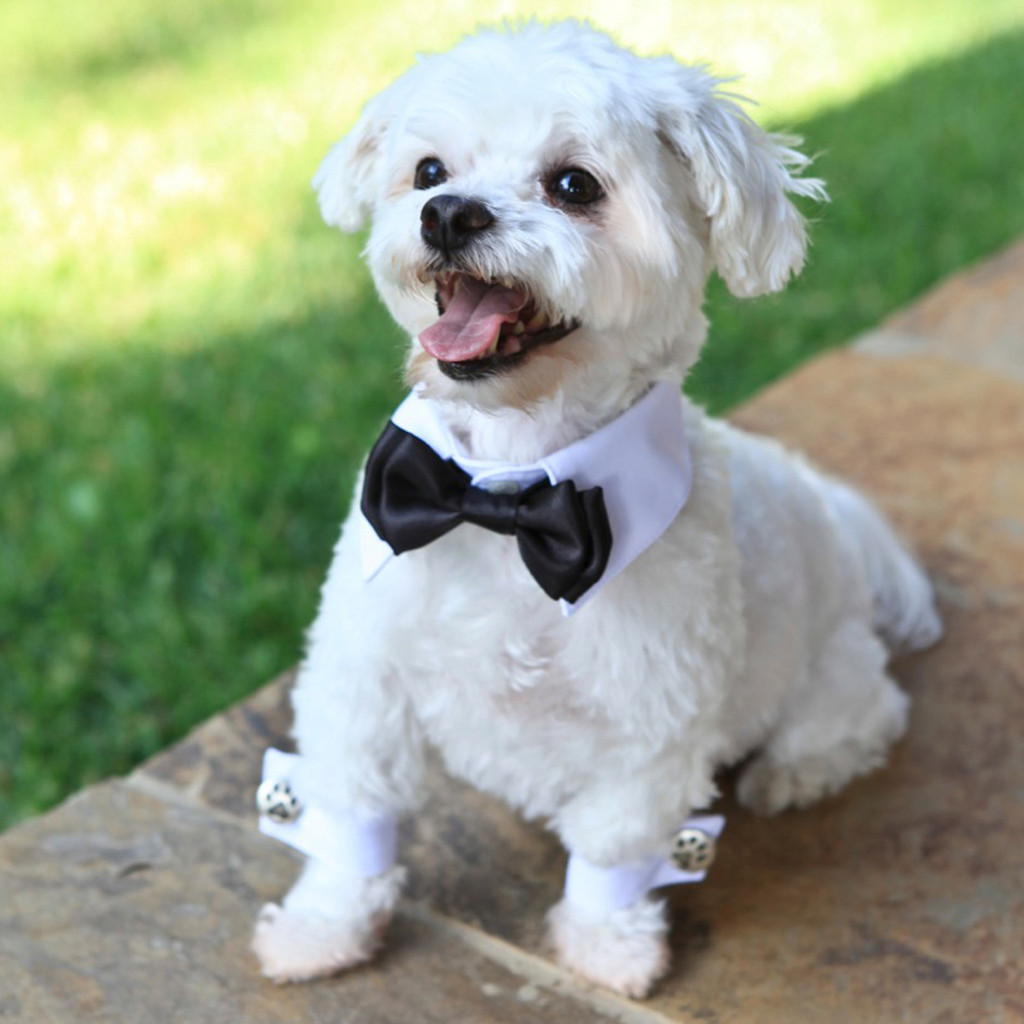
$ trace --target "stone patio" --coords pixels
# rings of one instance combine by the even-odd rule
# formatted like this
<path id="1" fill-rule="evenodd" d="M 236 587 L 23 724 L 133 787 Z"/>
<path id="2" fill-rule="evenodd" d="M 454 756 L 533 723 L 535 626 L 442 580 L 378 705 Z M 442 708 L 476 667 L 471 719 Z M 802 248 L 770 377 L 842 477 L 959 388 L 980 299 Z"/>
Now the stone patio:
<path id="1" fill-rule="evenodd" d="M 292 852 L 257 834 L 251 805 L 262 747 L 288 742 L 287 674 L 128 776 L 96 786 L 0 837 L 0 1020 L 29 1024 L 264 1022 L 646 1022 L 1007 1022 L 1024 1020 L 1024 557 L 1024 242 L 957 276 L 849 347 L 813 361 L 735 412 L 735 422 L 785 440 L 872 493 L 915 545 L 937 582 L 948 634 L 940 646 L 895 666 L 914 703 L 911 728 L 888 767 L 813 809 L 761 820 L 735 806 L 727 779 L 720 805 L 730 821 L 718 861 L 705 884 L 672 890 L 674 968 L 650 1000 L 635 1004 L 580 983 L 551 964 L 542 947 L 542 914 L 560 891 L 565 857 L 552 837 L 433 770 L 427 807 L 402 833 L 413 882 L 380 961 L 338 979 L 279 989 L 261 978 L 247 944 L 257 907 L 284 892 L 299 864 Z"/>

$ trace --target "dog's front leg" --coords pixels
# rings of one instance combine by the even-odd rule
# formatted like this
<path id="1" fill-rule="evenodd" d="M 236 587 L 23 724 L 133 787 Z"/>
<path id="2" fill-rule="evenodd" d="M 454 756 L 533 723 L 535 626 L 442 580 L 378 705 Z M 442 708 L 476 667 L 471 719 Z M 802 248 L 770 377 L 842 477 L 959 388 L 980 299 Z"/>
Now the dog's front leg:
<path id="1" fill-rule="evenodd" d="M 420 734 L 403 689 L 397 662 L 403 647 L 397 624 L 409 621 L 407 603 L 415 599 L 415 587 L 396 564 L 383 578 L 368 585 L 361 581 L 351 528 L 343 535 L 324 592 L 321 608 L 311 633 L 307 658 L 300 671 L 293 696 L 298 757 L 288 763 L 289 783 L 300 803 L 294 826 L 302 835 L 296 840 L 285 827 L 278 836 L 305 852 L 308 858 L 300 877 L 280 905 L 266 904 L 259 916 L 252 945 L 265 975 L 278 982 L 297 981 L 333 974 L 370 959 L 377 950 L 397 902 L 406 871 L 394 861 L 395 822 L 414 805 L 422 767 Z"/>
<path id="2" fill-rule="evenodd" d="M 659 865 L 666 864 L 673 836 L 693 806 L 706 806 L 714 794 L 711 770 L 695 766 L 694 759 L 671 753 L 649 763 L 646 767 L 597 781 L 564 806 L 553 822 L 570 854 L 564 897 L 548 914 L 550 940 L 560 963 L 584 978 L 633 998 L 644 998 L 669 967 L 668 923 L 663 900 L 652 897 L 649 890 L 657 883 Z"/>

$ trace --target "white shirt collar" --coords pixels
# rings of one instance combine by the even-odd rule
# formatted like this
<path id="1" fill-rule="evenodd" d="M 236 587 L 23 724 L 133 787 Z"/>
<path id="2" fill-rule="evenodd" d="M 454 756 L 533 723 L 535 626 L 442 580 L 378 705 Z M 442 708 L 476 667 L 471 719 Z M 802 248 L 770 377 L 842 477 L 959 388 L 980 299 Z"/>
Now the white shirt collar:
<path id="1" fill-rule="evenodd" d="M 452 460 L 471 477 L 472 485 L 496 489 L 502 484 L 526 487 L 546 477 L 553 485 L 570 479 L 579 490 L 601 486 L 613 540 L 608 564 L 602 577 L 576 603 L 561 602 L 564 615 L 578 610 L 661 536 L 683 508 L 692 489 L 693 467 L 684 428 L 682 398 L 677 384 L 659 381 L 634 405 L 595 432 L 529 465 L 469 458 L 442 419 L 437 403 L 412 392 L 391 416 L 397 426 L 423 440 L 443 458 Z M 363 576 L 369 582 L 395 555 L 364 518 L 361 533 Z"/>

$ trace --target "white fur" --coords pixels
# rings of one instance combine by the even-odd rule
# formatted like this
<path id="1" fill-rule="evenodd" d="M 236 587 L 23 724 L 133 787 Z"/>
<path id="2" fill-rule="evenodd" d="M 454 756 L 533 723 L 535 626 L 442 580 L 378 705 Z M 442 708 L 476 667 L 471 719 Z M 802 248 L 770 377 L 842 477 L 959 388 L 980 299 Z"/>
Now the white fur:
<path id="1" fill-rule="evenodd" d="M 598 919 L 564 899 L 554 906 L 548 914 L 549 933 L 559 964 L 592 981 L 634 998 L 642 998 L 647 995 L 654 981 L 666 972 L 670 961 L 664 901 L 643 897 L 631 906 Z"/>
<path id="2" fill-rule="evenodd" d="M 264 975 L 279 983 L 301 981 L 336 972 L 369 960 L 378 949 L 405 880 L 405 869 L 397 866 L 374 878 L 339 875 L 333 868 L 309 858 L 300 877 L 281 906 L 269 904 L 262 908 L 253 939 L 253 948 L 260 960 Z"/>
<path id="3" fill-rule="evenodd" d="M 682 399 L 695 468 L 693 497 L 663 537 L 578 614 L 566 620 L 526 573 L 512 540 L 468 525 L 394 561 L 368 586 L 360 577 L 356 522 L 349 520 L 337 548 L 294 696 L 295 731 L 307 768 L 302 797 L 329 810 L 403 813 L 415 808 L 424 740 L 437 746 L 451 771 L 551 825 L 569 849 L 604 867 L 661 851 L 674 825 L 715 797 L 714 770 L 758 751 L 738 785 L 741 800 L 767 812 L 815 800 L 877 764 L 904 727 L 907 702 L 885 672 L 886 653 L 875 631 L 916 645 L 934 640 L 939 631 L 929 584 L 880 517 L 849 489 L 819 474 L 777 445 L 710 420 Z M 366 252 L 380 295 L 412 337 L 407 375 L 440 402 L 470 451 L 480 457 L 529 462 L 586 434 L 627 408 L 655 379 L 681 383 L 705 340 L 702 294 L 712 268 L 742 297 L 779 289 L 802 265 L 806 243 L 802 218 L 786 194 L 824 198 L 820 182 L 795 176 L 807 162 L 791 145 L 758 129 L 705 71 L 662 58 L 639 59 L 588 27 L 570 22 L 472 36 L 446 55 L 428 57 L 370 103 L 352 132 L 332 150 L 315 178 L 325 218 L 347 231 L 373 219 Z M 498 223 L 471 251 L 477 274 L 523 281 L 548 310 L 582 324 L 567 338 L 534 351 L 511 372 L 473 383 L 450 381 L 414 339 L 437 315 L 420 225 L 421 206 L 434 193 L 470 196 L 491 208 Z M 334 877 L 321 865 L 308 870 L 281 909 L 265 909 L 254 944 L 267 974 L 282 981 L 332 972 L 368 957 L 398 892 L 394 875 L 382 887 Z M 632 996 L 644 995 L 668 964 L 661 906 L 646 899 L 604 921 L 582 921 L 578 909 L 560 903 L 550 918 L 559 960 L 582 975 Z M 607 192 L 595 217 L 566 213 L 544 195 L 544 176 L 563 166 L 586 167 Z M 413 170 L 426 155 L 442 159 L 452 177 L 434 191 L 413 189 Z"/>

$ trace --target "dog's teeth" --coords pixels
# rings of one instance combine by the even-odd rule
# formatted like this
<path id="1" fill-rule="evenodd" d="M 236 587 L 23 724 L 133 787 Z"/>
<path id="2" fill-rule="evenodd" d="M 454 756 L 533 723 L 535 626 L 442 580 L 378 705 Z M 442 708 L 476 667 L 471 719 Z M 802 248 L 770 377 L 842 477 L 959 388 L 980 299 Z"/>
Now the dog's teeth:
<path id="1" fill-rule="evenodd" d="M 525 325 L 522 320 L 517 320 L 513 328 L 513 333 L 516 335 L 522 335 L 526 329 Z"/>
<path id="2" fill-rule="evenodd" d="M 537 312 L 529 321 L 526 325 L 526 330 L 535 332 L 547 327 L 549 323 L 547 315 L 542 312 Z"/>

